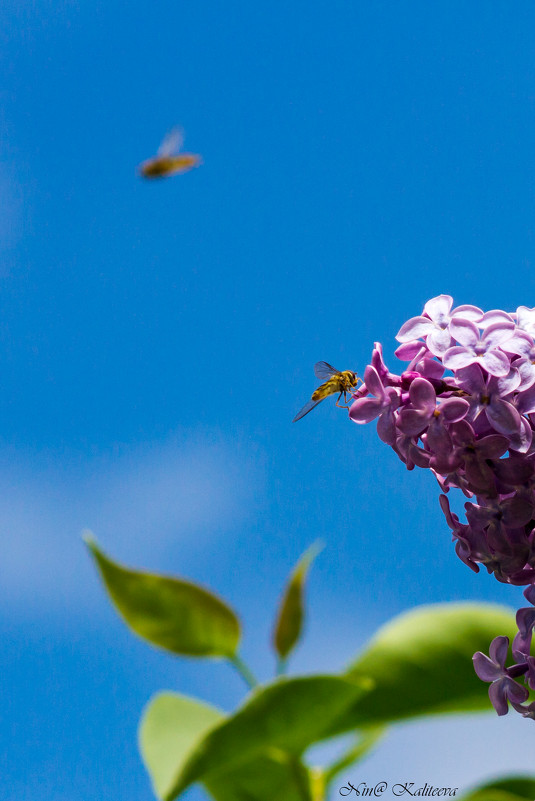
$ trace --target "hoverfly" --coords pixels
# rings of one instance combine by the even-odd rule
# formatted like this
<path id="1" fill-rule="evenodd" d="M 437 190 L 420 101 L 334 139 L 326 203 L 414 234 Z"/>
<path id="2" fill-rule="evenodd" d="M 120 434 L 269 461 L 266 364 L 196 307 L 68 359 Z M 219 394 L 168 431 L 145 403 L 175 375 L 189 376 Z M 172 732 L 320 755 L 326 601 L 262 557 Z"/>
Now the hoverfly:
<path id="1" fill-rule="evenodd" d="M 186 172 L 195 167 L 199 166 L 202 162 L 200 155 L 191 153 L 179 153 L 184 140 L 184 131 L 179 127 L 175 127 L 165 136 L 157 152 L 156 156 L 142 163 L 139 167 L 139 171 L 142 176 L 148 179 L 166 177 L 173 175 Z"/>
<path id="2" fill-rule="evenodd" d="M 294 418 L 292 422 L 296 422 L 307 414 L 324 399 L 332 394 L 339 393 L 336 405 L 339 406 L 339 402 L 342 395 L 344 396 L 344 402 L 347 403 L 347 393 L 357 386 L 359 379 L 354 371 L 338 371 L 331 365 L 323 361 L 315 364 L 314 369 L 316 377 L 324 382 L 313 393 L 311 399 L 300 411 Z"/>

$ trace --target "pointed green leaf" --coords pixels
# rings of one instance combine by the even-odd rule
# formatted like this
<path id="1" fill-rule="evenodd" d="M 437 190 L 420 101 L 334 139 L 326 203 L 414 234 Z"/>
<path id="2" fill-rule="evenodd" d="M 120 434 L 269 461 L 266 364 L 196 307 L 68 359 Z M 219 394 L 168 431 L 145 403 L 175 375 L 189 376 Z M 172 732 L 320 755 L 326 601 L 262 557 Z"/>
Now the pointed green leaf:
<path id="1" fill-rule="evenodd" d="M 282 660 L 286 659 L 300 638 L 302 629 L 304 616 L 303 599 L 305 583 L 310 566 L 323 547 L 321 543 L 314 543 L 301 557 L 293 571 L 288 582 L 281 604 L 273 636 L 273 641 L 276 652 Z"/>
<path id="2" fill-rule="evenodd" d="M 460 801 L 532 801 L 535 797 L 535 776 L 510 776 L 502 779 L 483 784 L 477 787 L 467 794 L 462 796 Z"/>
<path id="3" fill-rule="evenodd" d="M 178 765 L 173 787 L 164 797 L 164 801 L 171 801 L 192 783 L 199 781 L 210 783 L 222 774 L 236 771 L 240 767 L 265 754 L 268 749 L 276 748 L 285 752 L 290 756 L 298 757 L 312 744 L 323 739 L 325 732 L 337 718 L 365 692 L 368 683 L 358 679 L 353 681 L 333 676 L 314 676 L 305 678 L 281 679 L 254 692 L 236 713 L 210 731 L 184 764 Z"/>
<path id="4" fill-rule="evenodd" d="M 98 547 L 93 539 L 87 538 L 86 542 L 94 557 L 107 590 L 114 605 L 127 624 L 134 632 L 154 645 L 177 654 L 193 656 L 232 657 L 236 652 L 240 636 L 240 625 L 237 616 L 223 601 L 208 591 L 193 583 L 169 577 L 127 569 L 108 558 Z"/>
<path id="5" fill-rule="evenodd" d="M 380 629 L 363 653 L 345 674 L 350 678 L 368 677 L 374 681 L 373 689 L 355 703 L 333 727 L 334 734 L 349 728 L 380 724 L 430 714 L 491 710 L 486 684 L 479 679 L 474 672 L 472 658 L 475 651 L 487 652 L 491 641 L 496 635 L 507 635 L 512 639 L 516 630 L 514 613 L 506 608 L 488 604 L 441 604 L 418 608 L 395 618 Z"/>
<path id="6" fill-rule="evenodd" d="M 184 764 L 191 753 L 209 730 L 224 719 L 223 713 L 206 703 L 176 693 L 162 692 L 153 697 L 145 709 L 141 720 L 139 732 L 139 745 L 144 763 L 151 777 L 155 794 L 160 798 L 165 797 L 180 766 Z"/>

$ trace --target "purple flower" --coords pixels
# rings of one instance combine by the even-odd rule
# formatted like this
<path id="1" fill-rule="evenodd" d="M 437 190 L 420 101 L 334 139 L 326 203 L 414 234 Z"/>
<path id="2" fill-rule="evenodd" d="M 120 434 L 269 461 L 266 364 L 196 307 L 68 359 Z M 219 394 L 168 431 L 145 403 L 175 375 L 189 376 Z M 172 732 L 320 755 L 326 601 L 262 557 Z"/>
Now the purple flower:
<path id="1" fill-rule="evenodd" d="M 513 488 L 520 487 L 530 480 L 534 474 L 535 470 L 532 460 L 528 459 L 524 454 L 516 453 L 509 457 L 498 459 L 493 461 L 491 466 L 497 481 L 498 488 L 501 494 L 506 494 L 511 492 Z"/>
<path id="2" fill-rule="evenodd" d="M 521 306 L 517 308 L 516 315 L 516 324 L 518 328 L 526 332 L 530 335 L 535 337 L 535 308 L 529 308 L 525 306 Z"/>
<path id="3" fill-rule="evenodd" d="M 441 495 L 439 501 L 447 522 L 453 533 L 453 541 L 457 540 L 456 545 L 456 553 L 463 562 L 475 572 L 479 572 L 479 567 L 478 562 L 484 562 L 491 559 L 490 554 L 485 552 L 486 541 L 482 532 L 476 532 L 468 526 L 460 523 L 458 516 L 451 512 L 449 502 L 449 500 L 446 495 Z M 478 543 L 474 542 L 474 534 L 478 538 Z"/>
<path id="4" fill-rule="evenodd" d="M 429 467 L 430 458 L 430 454 L 418 446 L 416 437 L 408 435 L 400 434 L 397 438 L 394 448 L 400 458 L 406 465 L 408 470 L 412 470 L 416 466 L 424 468 Z"/>
<path id="5" fill-rule="evenodd" d="M 423 355 L 430 353 L 420 340 L 412 340 L 403 343 L 396 349 L 395 356 L 399 359 L 405 361 L 413 361 L 418 358 L 422 358 Z"/>
<path id="6" fill-rule="evenodd" d="M 521 714 L 525 718 L 535 720 L 535 702 L 531 702 L 530 704 L 526 705 L 512 701 L 511 700 L 511 704 L 515 710 Z"/>
<path id="7" fill-rule="evenodd" d="M 421 316 L 411 318 L 399 329 L 396 356 L 409 363 L 399 376 L 390 372 L 384 363 L 381 346 L 376 342 L 371 365 L 365 370 L 365 384 L 355 395 L 349 416 L 358 424 L 377 419 L 379 436 L 390 445 L 410 471 L 416 466 L 431 469 L 444 493 L 459 489 L 471 502 L 465 504 L 466 522 L 451 512 L 446 494 L 439 499 L 452 535 L 458 557 L 476 573 L 482 564 L 498 581 L 517 586 L 530 585 L 524 593 L 530 606 L 519 610 L 512 651 L 517 663 L 506 667 L 509 639 L 497 636 L 490 647 L 490 657 L 478 652 L 473 658 L 477 676 L 490 683 L 489 696 L 499 715 L 506 714 L 510 703 L 522 716 L 535 719 L 535 703 L 525 704 L 529 688 L 535 691 L 535 659 L 530 653 L 535 625 L 535 400 L 535 308 L 520 306 L 513 315 L 497 308 L 486 313 L 474 306 L 459 306 L 452 310 L 453 300 L 449 295 L 439 295 L 426 303 Z M 516 680 L 524 676 L 523 686 Z"/>
<path id="8" fill-rule="evenodd" d="M 514 368 L 509 370 L 507 374 L 499 378 L 490 375 L 486 380 L 480 367 L 475 364 L 459 369 L 456 374 L 458 385 L 469 394 L 470 412 L 469 417 L 472 422 L 476 420 L 479 414 L 484 411 L 487 419 L 494 430 L 507 437 L 511 445 L 515 450 L 526 451 L 531 443 L 531 430 L 526 428 L 515 405 L 504 398 L 510 396 L 520 383 L 520 376 Z"/>
<path id="9" fill-rule="evenodd" d="M 477 322 L 479 327 L 483 329 L 487 328 L 491 325 L 504 321 L 509 323 L 514 321 L 513 316 L 502 310 L 495 309 L 484 313 L 481 318 Z"/>
<path id="10" fill-rule="evenodd" d="M 535 384 L 535 343 L 532 337 L 523 331 L 516 331 L 512 337 L 504 344 L 504 349 L 509 353 L 518 355 L 522 357 L 514 361 L 513 365 L 520 375 L 520 383 L 518 387 L 519 392 L 525 390 Z"/>
<path id="11" fill-rule="evenodd" d="M 478 362 L 489 374 L 498 377 L 507 375 L 510 370 L 510 362 L 508 356 L 498 347 L 511 337 L 514 330 L 514 323 L 507 321 L 498 322 L 489 326 L 480 337 L 478 329 L 475 324 L 468 320 L 462 319 L 453 319 L 449 326 L 450 333 L 459 345 L 449 348 L 444 354 L 442 360 L 446 368 L 456 370 Z"/>
<path id="12" fill-rule="evenodd" d="M 535 623 L 535 586 L 531 585 L 525 590 L 524 595 L 528 601 L 532 606 L 526 608 L 522 608 L 517 611 L 516 620 L 518 631 L 514 639 L 512 647 L 513 655 L 518 661 L 529 657 L 533 630 Z"/>
<path id="13" fill-rule="evenodd" d="M 482 310 L 474 306 L 467 305 L 458 307 L 451 313 L 453 298 L 448 295 L 440 295 L 425 303 L 423 315 L 412 318 L 403 325 L 396 337 L 402 344 L 425 337 L 427 347 L 432 354 L 439 356 L 445 353 L 452 343 L 449 327 L 451 320 L 455 318 L 477 321 L 483 314 Z"/>
<path id="14" fill-rule="evenodd" d="M 490 658 L 480 652 L 475 653 L 473 659 L 475 672 L 482 681 L 492 682 L 489 688 L 489 699 L 500 717 L 508 713 L 508 702 L 521 704 L 530 696 L 527 688 L 520 685 L 509 675 L 505 666 L 509 644 L 509 638 L 504 636 L 498 636 L 491 643 L 489 652 Z"/>
<path id="15" fill-rule="evenodd" d="M 501 435 L 493 434 L 485 437 L 477 438 L 471 425 L 465 420 L 461 420 L 451 425 L 450 430 L 451 439 L 454 447 L 452 451 L 435 453 L 431 461 L 431 466 L 441 474 L 448 474 L 462 465 L 472 492 L 488 492 L 493 498 L 496 494 L 493 469 L 486 460 L 499 458 L 507 449 L 509 445 L 507 438 Z"/>
<path id="16" fill-rule="evenodd" d="M 409 389 L 410 406 L 402 409 L 398 416 L 398 428 L 404 435 L 413 436 L 426 431 L 426 446 L 432 452 L 442 453 L 451 451 L 452 447 L 451 438 L 445 425 L 460 420 L 468 413 L 469 405 L 466 400 L 459 398 L 445 398 L 438 406 L 436 393 L 432 384 L 424 378 L 420 377 L 413 380 Z"/>
<path id="17" fill-rule="evenodd" d="M 366 388 L 374 397 L 360 398 L 353 402 L 350 409 L 349 416 L 355 423 L 364 424 L 378 418 L 377 429 L 380 438 L 387 444 L 394 445 L 396 440 L 396 434 L 394 412 L 400 404 L 400 391 L 390 386 L 385 388 L 377 370 L 371 364 L 365 369 L 364 378 Z"/>
<path id="18" fill-rule="evenodd" d="M 501 500 L 488 500 L 486 506 L 469 503 L 465 504 L 466 515 L 471 530 L 483 531 L 486 543 L 492 555 L 491 559 L 487 565 L 496 573 L 497 577 L 513 575 L 524 568 L 530 552 L 530 544 L 525 534 L 524 526 L 532 519 L 533 505 L 529 499 L 515 496 Z"/>

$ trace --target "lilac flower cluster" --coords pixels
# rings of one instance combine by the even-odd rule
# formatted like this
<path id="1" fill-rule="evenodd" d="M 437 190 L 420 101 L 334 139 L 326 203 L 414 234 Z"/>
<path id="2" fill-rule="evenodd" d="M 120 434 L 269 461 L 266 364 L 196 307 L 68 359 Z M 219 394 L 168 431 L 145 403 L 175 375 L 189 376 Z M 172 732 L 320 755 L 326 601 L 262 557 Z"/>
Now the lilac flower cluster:
<path id="1" fill-rule="evenodd" d="M 515 665 L 505 668 L 509 644 L 508 637 L 497 637 L 490 646 L 490 658 L 478 652 L 474 657 L 475 671 L 482 680 L 490 682 L 489 695 L 498 715 L 508 712 L 508 702 L 525 716 L 535 718 L 535 702 L 526 706 L 530 688 L 535 690 L 535 657 L 529 656 L 535 617 L 535 308 L 519 307 L 514 314 L 499 310 L 484 312 L 476 306 L 465 305 L 454 308 L 451 296 L 441 295 L 426 302 L 422 314 L 407 321 L 398 332 L 397 358 L 410 363 L 400 376 L 390 372 L 384 362 L 380 343 L 375 344 L 370 365 L 366 366 L 363 385 L 355 392 L 349 415 L 354 422 L 362 424 L 377 420 L 378 437 L 391 446 L 410 471 L 416 466 L 431 469 L 444 493 L 458 487 L 470 501 L 465 503 L 466 523 L 450 510 L 447 494 L 440 495 L 440 503 L 454 538 L 457 556 L 476 573 L 481 564 L 500 581 L 518 586 L 530 585 L 524 594 L 533 607 L 518 610 L 517 619 L 518 631 L 512 649 Z M 523 676 L 527 686 L 516 681 Z"/>

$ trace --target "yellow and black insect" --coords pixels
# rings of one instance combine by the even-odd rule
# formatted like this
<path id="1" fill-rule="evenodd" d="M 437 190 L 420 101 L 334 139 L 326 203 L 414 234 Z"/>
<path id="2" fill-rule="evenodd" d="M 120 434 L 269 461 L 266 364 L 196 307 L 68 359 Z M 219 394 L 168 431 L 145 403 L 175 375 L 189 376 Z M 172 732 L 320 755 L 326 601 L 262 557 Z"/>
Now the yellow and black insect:
<path id="1" fill-rule="evenodd" d="M 200 155 L 191 153 L 179 153 L 184 140 L 184 133 L 181 128 L 177 127 L 171 130 L 165 137 L 161 144 L 156 156 L 142 163 L 139 167 L 139 173 L 145 178 L 153 179 L 166 177 L 186 172 L 202 164 L 202 159 Z"/>
<path id="2" fill-rule="evenodd" d="M 315 374 L 318 379 L 324 381 L 313 393 L 311 399 L 300 411 L 294 418 L 292 422 L 296 422 L 307 414 L 324 399 L 333 394 L 340 393 L 335 405 L 340 406 L 339 401 L 343 394 L 344 402 L 347 403 L 347 394 L 355 387 L 360 379 L 357 376 L 353 371 L 338 371 L 331 365 L 323 361 L 315 364 L 314 369 Z"/>

